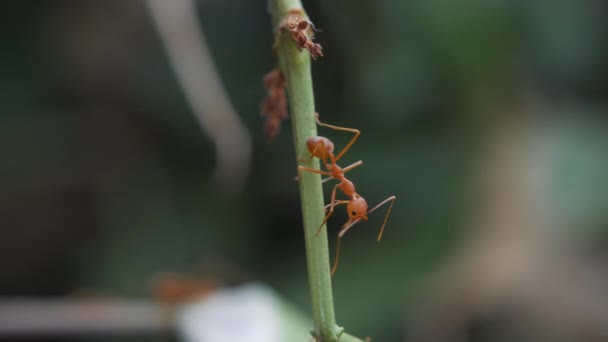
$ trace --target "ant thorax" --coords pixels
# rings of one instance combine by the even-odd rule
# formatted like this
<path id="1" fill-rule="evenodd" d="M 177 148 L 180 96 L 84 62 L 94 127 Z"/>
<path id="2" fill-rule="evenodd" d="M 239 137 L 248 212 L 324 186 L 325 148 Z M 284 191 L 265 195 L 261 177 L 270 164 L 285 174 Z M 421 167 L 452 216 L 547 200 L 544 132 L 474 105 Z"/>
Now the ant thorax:
<path id="1" fill-rule="evenodd" d="M 332 177 L 339 179 L 345 178 L 344 177 L 344 173 L 341 167 L 334 163 L 335 164 L 326 164 L 326 166 L 327 170 L 331 173 Z"/>

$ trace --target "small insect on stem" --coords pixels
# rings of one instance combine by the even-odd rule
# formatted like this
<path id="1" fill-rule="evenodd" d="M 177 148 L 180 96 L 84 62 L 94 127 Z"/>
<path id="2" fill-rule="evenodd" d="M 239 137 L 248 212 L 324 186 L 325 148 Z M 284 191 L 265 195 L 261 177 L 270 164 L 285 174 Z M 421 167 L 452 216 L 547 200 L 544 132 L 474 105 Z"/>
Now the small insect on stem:
<path id="1" fill-rule="evenodd" d="M 287 118 L 287 110 L 286 81 L 284 75 L 277 67 L 263 77 L 263 82 L 268 94 L 261 104 L 261 115 L 266 117 L 264 128 L 265 134 L 268 142 L 272 142 L 280 132 L 281 122 Z M 291 37 L 296 43 L 299 50 L 305 49 L 309 51 L 311 57 L 315 60 L 323 54 L 321 45 L 312 41 L 313 31 L 318 31 L 312 22 L 301 18 L 306 15 L 302 9 L 290 9 L 275 31 L 275 41 L 272 49 L 276 50 L 280 41 L 281 34 L 284 30 L 288 32 Z"/>
<path id="2" fill-rule="evenodd" d="M 267 95 L 261 103 L 261 115 L 266 118 L 264 126 L 264 131 L 268 142 L 272 142 L 280 132 L 281 124 L 283 120 L 287 119 L 288 115 L 287 108 L 286 83 L 285 77 L 279 68 L 275 68 L 263 76 L 263 84 L 267 91 Z"/>
<path id="3" fill-rule="evenodd" d="M 277 39 L 280 35 L 281 29 L 286 30 L 297 44 L 299 50 L 307 49 L 314 60 L 323 55 L 321 45 L 312 41 L 311 35 L 313 34 L 312 30 L 318 31 L 310 20 L 300 18 L 303 14 L 301 10 L 297 9 L 289 11 L 286 17 L 281 24 L 277 34 Z"/>
<path id="4" fill-rule="evenodd" d="M 336 271 L 339 263 L 340 247 L 341 238 L 345 235 L 347 231 L 359 222 L 368 220 L 367 216 L 385 204 L 391 202 L 378 236 L 377 241 L 381 240 L 386 224 L 396 198 L 392 195 L 371 209 L 369 209 L 366 200 L 360 195 L 356 191 L 354 183 L 345 177 L 345 173 L 362 164 L 362 160 L 343 168 L 336 163 L 350 148 L 359 137 L 360 131 L 356 129 L 342 127 L 321 123 L 319 119 L 318 113 L 316 113 L 315 118 L 318 125 L 330 128 L 335 130 L 353 132 L 354 136 L 338 155 L 334 155 L 334 145 L 332 141 L 327 138 L 319 136 L 312 137 L 307 140 L 307 147 L 311 155 L 308 159 L 297 159 L 300 161 L 306 162 L 315 157 L 319 158 L 325 166 L 326 171 L 302 166 L 298 166 L 298 173 L 305 171 L 318 174 L 325 176 L 329 179 L 335 178 L 339 181 L 334 187 L 331 194 L 331 199 L 329 203 L 325 208 L 326 214 L 316 233 L 318 235 L 329 218 L 333 214 L 335 206 L 342 205 L 346 205 L 349 219 L 342 227 L 338 235 L 335 260 L 331 272 L 332 276 Z M 338 189 L 349 199 L 343 200 L 336 200 L 336 196 Z"/>

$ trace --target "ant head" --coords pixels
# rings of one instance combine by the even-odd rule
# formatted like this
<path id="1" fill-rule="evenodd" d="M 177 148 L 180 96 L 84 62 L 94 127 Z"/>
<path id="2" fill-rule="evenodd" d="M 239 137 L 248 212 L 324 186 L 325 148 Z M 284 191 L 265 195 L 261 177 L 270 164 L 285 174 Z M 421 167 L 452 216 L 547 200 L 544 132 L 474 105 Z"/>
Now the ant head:
<path id="1" fill-rule="evenodd" d="M 347 208 L 350 222 L 354 220 L 359 219 L 367 220 L 367 214 L 368 206 L 364 198 L 357 195 L 355 195 L 353 199 L 348 203 Z"/>

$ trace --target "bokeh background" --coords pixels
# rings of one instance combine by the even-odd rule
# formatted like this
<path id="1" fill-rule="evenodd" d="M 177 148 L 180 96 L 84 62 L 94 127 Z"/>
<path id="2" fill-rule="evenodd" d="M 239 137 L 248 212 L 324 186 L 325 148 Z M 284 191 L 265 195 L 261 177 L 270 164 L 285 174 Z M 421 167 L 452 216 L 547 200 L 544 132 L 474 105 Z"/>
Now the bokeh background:
<path id="1" fill-rule="evenodd" d="M 372 336 L 374 341 L 602 341 L 608 340 L 608 112 L 608 2 L 593 0 L 489 0 L 328 1 L 312 0 L 303 3 L 318 28 L 317 38 L 326 56 L 313 63 L 316 107 L 325 122 L 361 129 L 361 138 L 343 159 L 345 163 L 363 160 L 364 165 L 348 174 L 371 205 L 393 194 L 397 199 L 381 244 L 374 241 L 384 213 L 377 213 L 351 231 L 344 240 L 341 266 L 333 280 L 337 321 L 353 335 Z M 0 292 L 1 296 L 157 298 L 153 283 L 160 275 L 170 273 L 228 286 L 254 280 L 267 284 L 307 315 L 310 309 L 294 150 L 289 120 L 274 143 L 267 144 L 258 107 L 265 94 L 260 78 L 274 66 L 272 29 L 265 1 L 221 0 L 197 1 L 196 11 L 211 55 L 231 104 L 251 135 L 251 167 L 235 172 L 237 179 L 222 184 L 213 175 L 217 159 L 213 141 L 197 120 L 144 1 L 5 1 L 0 12 Z M 336 231 L 347 216 L 340 210 L 329 222 L 332 257 Z M 125 340 L 174 340 L 172 334 L 160 336 L 131 336 Z M 350 136 L 322 130 L 340 147 Z"/>

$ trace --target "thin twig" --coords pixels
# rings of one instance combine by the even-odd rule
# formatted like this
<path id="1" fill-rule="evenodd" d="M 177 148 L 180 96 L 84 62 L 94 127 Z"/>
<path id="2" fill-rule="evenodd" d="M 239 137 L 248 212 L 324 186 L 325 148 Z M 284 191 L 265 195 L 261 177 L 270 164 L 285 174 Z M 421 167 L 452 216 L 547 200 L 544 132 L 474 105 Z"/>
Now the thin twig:
<path id="1" fill-rule="evenodd" d="M 0 336 L 29 336 L 74 335 L 89 336 L 93 334 L 140 333 L 157 333 L 165 331 L 169 331 L 175 327 L 174 310 L 169 305 L 148 301 L 124 300 L 79 300 L 30 298 L 7 300 L 0 302 Z"/>
<path id="2" fill-rule="evenodd" d="M 196 14 L 196 9 L 193 0 L 148 0 L 147 4 L 173 67 L 187 99 L 204 131 L 214 142 L 216 149 L 216 164 L 211 183 L 221 196 L 232 197 L 241 191 L 249 171 L 251 155 L 251 141 L 249 133 L 234 109 L 226 93 L 207 47 L 206 40 Z"/>
<path id="3" fill-rule="evenodd" d="M 348 341 L 362 341 L 342 332 L 343 328 L 338 326 L 335 319 L 329 261 L 328 241 L 326 233 L 316 235 L 316 231 L 324 217 L 324 203 L 320 175 L 306 172 L 301 174 L 299 180 L 305 237 L 309 282 L 311 293 L 313 317 L 315 325 L 314 335 L 321 338 L 323 342 Z M 279 30 L 275 33 L 279 40 L 275 44 L 280 67 L 287 81 L 288 96 L 292 118 L 292 122 L 296 154 L 297 158 L 307 158 L 309 154 L 306 145 L 306 139 L 312 136 L 316 136 L 316 124 L 314 118 L 315 111 L 310 64 L 310 56 L 307 50 L 300 51 L 291 36 L 282 32 L 280 26 L 288 14 L 297 15 L 302 19 L 308 20 L 299 0 L 270 0 L 270 6 L 274 27 Z M 318 169 L 319 165 L 318 159 L 314 158 L 302 165 Z"/>

